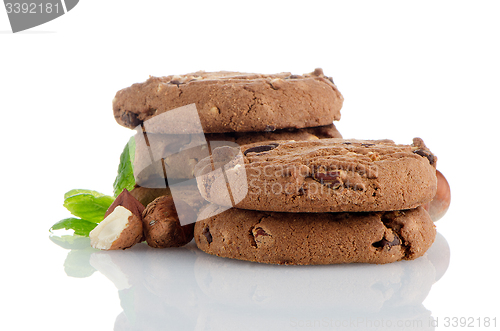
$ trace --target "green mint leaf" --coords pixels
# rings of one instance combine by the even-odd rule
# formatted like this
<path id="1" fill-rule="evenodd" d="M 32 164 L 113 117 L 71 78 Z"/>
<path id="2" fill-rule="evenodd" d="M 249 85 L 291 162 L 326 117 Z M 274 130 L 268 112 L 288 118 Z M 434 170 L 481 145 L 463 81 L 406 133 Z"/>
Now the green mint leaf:
<path id="1" fill-rule="evenodd" d="M 91 222 L 98 223 L 104 219 L 104 215 L 107 210 L 114 200 L 114 197 L 108 196 L 98 192 L 89 190 L 72 190 L 65 194 L 64 206 L 75 216 Z"/>
<path id="2" fill-rule="evenodd" d="M 65 200 L 70 197 L 81 193 L 85 193 L 90 194 L 96 197 L 107 196 L 104 194 L 93 190 L 83 189 L 74 189 L 65 193 L 64 198 Z"/>
<path id="3" fill-rule="evenodd" d="M 83 219 L 73 218 L 66 218 L 54 224 L 50 229 L 51 232 L 62 229 L 70 230 L 74 230 L 74 235 L 84 236 L 88 237 L 90 232 L 94 229 L 97 224 Z"/>
<path id="4" fill-rule="evenodd" d="M 135 138 L 131 137 L 129 141 L 125 147 L 120 157 L 120 163 L 118 169 L 118 173 L 113 185 L 114 190 L 113 191 L 115 197 L 117 197 L 123 190 L 125 188 L 130 191 L 134 188 L 136 184 L 134 175 L 133 170 L 133 161 L 135 157 Z"/>

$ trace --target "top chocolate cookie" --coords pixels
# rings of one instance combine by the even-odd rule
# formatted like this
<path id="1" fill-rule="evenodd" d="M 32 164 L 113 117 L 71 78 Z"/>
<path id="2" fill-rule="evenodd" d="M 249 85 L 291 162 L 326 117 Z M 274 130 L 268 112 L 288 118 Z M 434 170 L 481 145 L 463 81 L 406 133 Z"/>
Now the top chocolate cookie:
<path id="1" fill-rule="evenodd" d="M 343 99 L 332 79 L 324 75 L 322 69 L 316 69 L 313 73 L 301 75 L 295 75 L 284 73 L 268 75 L 233 72 L 197 72 L 181 76 L 151 77 L 144 83 L 138 83 L 117 92 L 113 102 L 113 110 L 116 121 L 125 127 L 134 128 L 153 117 L 179 107 L 195 103 L 204 133 L 246 132 L 253 131 L 261 132 L 287 128 L 302 128 L 329 125 L 335 120 L 339 120 Z"/>

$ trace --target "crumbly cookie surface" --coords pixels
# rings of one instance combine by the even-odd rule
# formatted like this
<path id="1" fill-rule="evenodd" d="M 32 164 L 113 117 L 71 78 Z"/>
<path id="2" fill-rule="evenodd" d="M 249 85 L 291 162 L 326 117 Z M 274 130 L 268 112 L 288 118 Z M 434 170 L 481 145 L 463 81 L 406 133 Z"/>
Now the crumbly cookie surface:
<path id="1" fill-rule="evenodd" d="M 255 131 L 271 131 L 287 128 L 301 128 L 327 125 L 335 120 L 339 120 L 343 99 L 332 79 L 324 75 L 320 68 L 309 74 L 295 75 L 284 73 L 270 75 L 233 72 L 197 72 L 180 76 L 151 77 L 143 83 L 138 83 L 117 92 L 113 102 L 113 110 L 116 121 L 125 127 L 134 128 L 149 119 L 173 109 L 195 103 L 204 133 L 244 132 Z"/>
<path id="2" fill-rule="evenodd" d="M 361 140 L 323 139 L 312 141 L 280 141 L 246 145 L 241 147 L 244 161 L 235 162 L 234 168 L 230 162 L 219 164 L 212 162 L 218 153 L 217 149 L 212 152 L 212 157 L 201 160 L 196 167 L 198 187 L 203 197 L 213 203 L 227 206 L 227 200 L 220 199 L 222 191 L 227 190 L 226 178 L 241 179 L 230 182 L 231 190 L 238 193 L 234 206 L 238 208 L 267 211 L 290 212 L 340 212 L 381 211 L 410 209 L 432 200 L 436 192 L 437 186 L 435 165 L 437 158 L 429 151 L 421 139 L 415 138 L 412 145 L 400 145 L 388 140 Z M 221 176 L 221 171 L 212 171 L 212 165 L 216 169 L 221 167 L 225 169 L 225 177 Z"/>
<path id="3" fill-rule="evenodd" d="M 233 208 L 195 224 L 194 237 L 198 248 L 207 253 L 222 257 L 273 264 L 297 264 L 302 265 L 352 263 L 374 263 L 381 264 L 404 260 L 411 260 L 422 256 L 433 243 L 436 233 L 434 225 L 428 214 L 422 207 L 409 210 L 372 213 L 285 213 L 263 212 Z M 212 204 L 210 208 L 218 208 Z"/>

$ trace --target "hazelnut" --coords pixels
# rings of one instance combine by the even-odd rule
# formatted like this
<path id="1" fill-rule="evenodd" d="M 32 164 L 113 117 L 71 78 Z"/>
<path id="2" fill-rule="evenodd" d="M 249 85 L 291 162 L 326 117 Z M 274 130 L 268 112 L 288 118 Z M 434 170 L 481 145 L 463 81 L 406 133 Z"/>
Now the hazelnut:
<path id="1" fill-rule="evenodd" d="M 149 188 L 140 186 L 136 186 L 135 188 L 130 191 L 130 194 L 138 200 L 142 205 L 146 206 L 151 202 L 158 197 L 165 195 L 171 195 L 170 189 L 168 187 L 166 188 Z"/>
<path id="2" fill-rule="evenodd" d="M 89 235 L 91 242 L 91 247 L 104 250 L 116 250 L 129 248 L 142 240 L 143 236 L 142 213 L 145 207 L 125 189 L 120 194 L 106 212 L 103 220 L 91 231 Z"/>
<path id="3" fill-rule="evenodd" d="M 195 213 L 190 206 L 182 201 L 178 201 L 176 206 L 171 196 L 162 196 L 157 198 L 147 206 L 143 213 L 143 225 L 145 238 L 149 246 L 156 248 L 177 247 L 184 246 L 192 240 L 194 235 L 194 223 L 185 225 L 181 225 L 179 221 L 179 215 L 185 218 L 196 219 Z"/>
<path id="4" fill-rule="evenodd" d="M 423 206 L 428 212 L 431 217 L 431 219 L 435 222 L 441 218 L 445 215 L 449 207 L 451 200 L 451 192 L 449 184 L 443 174 L 438 170 L 436 170 L 437 184 L 437 191 L 433 199 L 429 202 L 423 205 Z"/>
<path id="5" fill-rule="evenodd" d="M 210 114 L 215 115 L 221 114 L 220 113 L 220 111 L 218 107 L 214 106 L 210 108 Z"/>
<path id="6" fill-rule="evenodd" d="M 273 90 L 277 90 L 281 87 L 283 80 L 280 78 L 275 78 L 271 80 L 269 84 Z"/>
<path id="7" fill-rule="evenodd" d="M 253 228 L 251 232 L 253 236 L 256 248 L 257 247 L 261 245 L 271 245 L 274 243 L 274 239 L 271 234 L 261 227 L 256 227 L 258 228 Z"/>

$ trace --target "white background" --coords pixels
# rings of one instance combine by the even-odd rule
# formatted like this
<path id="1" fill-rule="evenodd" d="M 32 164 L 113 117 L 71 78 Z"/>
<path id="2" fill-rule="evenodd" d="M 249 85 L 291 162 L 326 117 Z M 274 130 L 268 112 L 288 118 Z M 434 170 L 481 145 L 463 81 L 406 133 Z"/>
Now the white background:
<path id="1" fill-rule="evenodd" d="M 496 318 L 500 327 L 498 272 L 499 190 L 498 168 L 500 93 L 500 4 L 496 1 L 254 1 L 250 2 L 186 1 L 96 1 L 84 0 L 64 16 L 21 33 L 11 34 L 6 12 L 0 8 L 0 78 L 2 209 L 4 248 L 1 273 L 2 301 L 8 305 L 0 313 L 0 323 L 21 330 L 49 327 L 56 330 L 111 330 L 122 309 L 115 287 L 99 271 L 87 278 L 67 277 L 62 266 L 68 252 L 50 241 L 48 230 L 53 223 L 70 215 L 62 206 L 64 192 L 74 188 L 88 188 L 111 194 L 120 154 L 132 131 L 115 124 L 110 103 L 118 90 L 148 77 L 192 72 L 226 70 L 268 73 L 287 71 L 300 75 L 321 66 L 327 76 L 332 76 L 345 99 L 338 128 L 345 138 L 388 138 L 400 143 L 410 143 L 413 137 L 420 136 L 438 157 L 438 168 L 445 174 L 452 188 L 452 204 L 447 215 L 435 225 L 450 245 L 451 259 L 447 272 L 433 287 L 422 304 L 441 322 L 437 329 L 446 329 L 441 321 L 447 317 Z M 197 329 L 205 330 L 202 322 L 198 321 Z"/>

